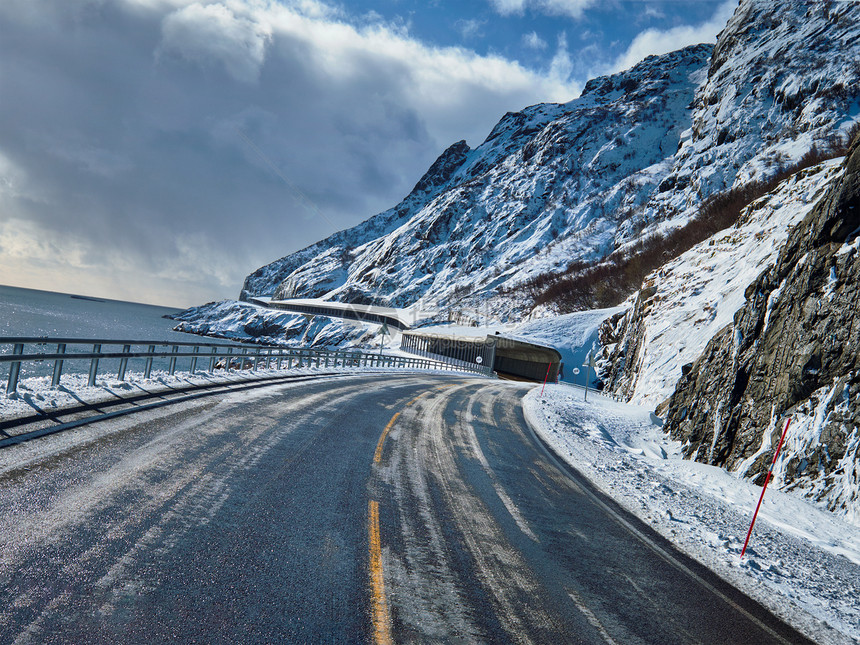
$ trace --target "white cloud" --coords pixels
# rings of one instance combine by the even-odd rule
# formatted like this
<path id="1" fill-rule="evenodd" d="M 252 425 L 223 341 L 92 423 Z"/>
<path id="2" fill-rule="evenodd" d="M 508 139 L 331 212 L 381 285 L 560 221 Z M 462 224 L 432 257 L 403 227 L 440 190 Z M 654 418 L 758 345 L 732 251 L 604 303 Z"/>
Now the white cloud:
<path id="1" fill-rule="evenodd" d="M 534 30 L 533 32 L 528 33 L 523 36 L 523 45 L 534 50 L 545 50 L 548 46 L 547 42 L 540 37 Z"/>
<path id="2" fill-rule="evenodd" d="M 540 0 L 535 3 L 547 13 L 551 15 L 566 15 L 575 18 L 579 18 L 585 9 L 595 4 L 595 0 Z"/>
<path id="3" fill-rule="evenodd" d="M 467 40 L 482 36 L 482 28 L 486 25 L 487 21 L 474 19 L 475 20 L 458 20 L 455 25 L 464 40 Z"/>
<path id="4" fill-rule="evenodd" d="M 564 15 L 579 19 L 585 9 L 595 4 L 597 0 L 489 0 L 494 9 L 501 15 L 505 16 L 512 15 L 522 15 L 527 9 L 535 12 L 550 15 Z"/>
<path id="5" fill-rule="evenodd" d="M 693 44 L 706 43 L 715 43 L 717 35 L 726 25 L 737 6 L 737 0 L 726 0 L 708 21 L 698 25 L 682 25 L 665 30 L 649 29 L 637 35 L 626 51 L 604 70 L 599 73 L 612 73 L 629 68 L 651 55 L 659 55 L 671 52 Z"/>
<path id="6" fill-rule="evenodd" d="M 266 0 L 102 0 L 103 12 L 84 0 L 1 0 L 0 7 L 0 71 L 4 80 L 0 116 L 0 246 L 16 249 L 12 265 L 47 289 L 51 271 L 81 285 L 62 289 L 116 296 L 119 282 L 135 285 L 145 299 L 173 303 L 197 289 L 199 300 L 237 295 L 244 276 L 262 265 L 398 203 L 445 147 L 462 138 L 478 145 L 504 113 L 539 101 L 568 101 L 580 91 L 568 81 L 569 59 L 561 42 L 552 69 L 540 73 L 497 55 L 481 56 L 467 49 L 432 47 L 413 39 L 403 26 L 372 22 L 349 23 L 341 10 L 313 0 L 270 2 Z M 10 241 L 11 220 L 28 222 L 27 235 Z"/>
<path id="7" fill-rule="evenodd" d="M 568 50 L 566 33 L 562 32 L 558 37 L 557 50 L 551 62 L 549 76 L 559 82 L 563 82 L 563 79 L 568 79 L 573 71 L 573 65 Z"/>
<path id="8" fill-rule="evenodd" d="M 527 0 L 490 0 L 491 4 L 498 13 L 505 16 L 515 14 L 519 14 L 523 13 L 527 3 Z"/>
<path id="9" fill-rule="evenodd" d="M 664 12 L 656 6 L 647 5 L 642 13 L 642 18 L 650 18 L 663 19 L 666 17 Z"/>

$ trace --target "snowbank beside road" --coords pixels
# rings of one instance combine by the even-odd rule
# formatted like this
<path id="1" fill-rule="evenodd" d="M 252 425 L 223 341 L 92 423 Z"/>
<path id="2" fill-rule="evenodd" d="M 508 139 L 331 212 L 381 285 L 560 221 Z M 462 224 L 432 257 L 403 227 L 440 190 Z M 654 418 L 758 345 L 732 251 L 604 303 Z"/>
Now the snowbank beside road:
<path id="1" fill-rule="evenodd" d="M 585 403 L 581 389 L 563 385 L 548 385 L 542 398 L 537 387 L 523 401 L 527 417 L 540 436 L 564 459 L 632 513 L 640 517 L 677 546 L 823 645 L 860 642 L 860 528 L 796 495 L 768 488 L 745 559 L 738 557 L 761 489 L 719 468 L 681 459 L 679 443 L 669 440 L 658 426 L 654 425 L 648 408 L 618 403 L 594 392 Z"/>
<path id="2" fill-rule="evenodd" d="M 127 372 L 125 380 L 121 381 L 114 376 L 98 376 L 95 386 L 88 386 L 88 374 L 63 374 L 59 386 L 51 387 L 51 377 L 33 377 L 20 380 L 16 392 L 0 396 L 0 419 L 5 420 L 35 414 L 53 414 L 81 404 L 96 404 L 128 397 L 135 394 L 166 392 L 182 387 L 224 384 L 253 377 L 276 376 L 284 371 L 260 369 L 252 373 L 246 370 L 226 373 L 222 370 L 215 373 L 205 372 L 177 372 L 171 376 L 167 371 L 154 370 L 149 379 L 144 378 L 143 373 Z M 304 370 L 291 370 L 291 374 L 313 373 L 314 367 Z"/>
<path id="3" fill-rule="evenodd" d="M 98 376 L 95 386 L 88 386 L 88 374 L 64 374 L 59 385 L 52 388 L 49 377 L 32 377 L 19 380 L 17 392 L 0 395 L 0 420 L 7 420 L 34 414 L 60 414 L 63 410 L 82 404 L 96 404 L 115 401 L 137 394 L 157 394 L 191 386 L 221 385 L 233 382 L 243 384 L 252 379 L 280 376 L 310 376 L 334 373 L 347 374 L 372 372 L 391 375 L 412 370 L 407 368 L 363 367 L 323 367 L 307 366 L 302 368 L 242 370 L 191 373 L 178 371 L 172 375 L 165 371 L 153 371 L 150 378 L 146 379 L 141 372 L 127 372 L 123 382 L 114 375 Z M 461 373 L 456 370 L 421 370 L 421 374 L 450 374 Z M 388 350 L 385 355 L 400 355 Z M 475 375 L 469 372 L 461 372 L 466 375 Z"/>

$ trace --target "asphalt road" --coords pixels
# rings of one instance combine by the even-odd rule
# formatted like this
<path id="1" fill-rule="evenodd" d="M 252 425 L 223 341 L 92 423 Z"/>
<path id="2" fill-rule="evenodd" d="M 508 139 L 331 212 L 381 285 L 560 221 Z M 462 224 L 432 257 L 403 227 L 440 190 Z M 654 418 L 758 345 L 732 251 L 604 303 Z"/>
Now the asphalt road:
<path id="1" fill-rule="evenodd" d="M 426 642 L 661 644 L 801 643 L 809 642 L 711 573 L 674 551 L 666 542 L 601 495 L 546 450 L 525 424 L 519 402 L 529 386 L 453 376 L 389 378 L 376 375 L 307 381 L 174 406 L 9 448 L 0 457 L 0 643 L 349 643 Z"/>

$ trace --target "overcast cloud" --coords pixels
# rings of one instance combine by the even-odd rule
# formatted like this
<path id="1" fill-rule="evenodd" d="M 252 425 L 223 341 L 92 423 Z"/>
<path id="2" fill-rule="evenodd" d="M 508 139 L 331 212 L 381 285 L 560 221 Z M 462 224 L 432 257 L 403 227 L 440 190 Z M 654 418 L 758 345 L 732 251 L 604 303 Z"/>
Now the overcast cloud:
<path id="1" fill-rule="evenodd" d="M 398 203 L 445 147 L 462 138 L 477 146 L 504 112 L 543 101 L 568 101 L 579 93 L 579 83 L 572 81 L 566 34 L 559 33 L 552 63 L 539 72 L 497 55 L 480 56 L 465 48 L 436 47 L 416 41 L 401 24 L 387 24 L 371 16 L 362 24 L 315 0 L 274 3 L 263 0 L 1 0 L 0 5 L 0 283 L 185 306 L 237 295 L 244 276 L 258 267 Z M 575 13 L 589 3 L 542 0 L 535 2 L 498 2 L 510 10 L 530 6 Z M 632 56 L 653 46 L 644 40 Z"/>

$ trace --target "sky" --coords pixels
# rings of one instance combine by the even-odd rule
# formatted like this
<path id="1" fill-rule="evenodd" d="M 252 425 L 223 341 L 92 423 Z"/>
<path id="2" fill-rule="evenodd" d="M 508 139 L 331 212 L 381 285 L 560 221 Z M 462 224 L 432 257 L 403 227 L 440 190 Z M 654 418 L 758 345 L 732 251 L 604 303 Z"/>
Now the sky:
<path id="1" fill-rule="evenodd" d="M 714 40 L 735 9 L 738 0 L 353 0 L 1 0 L 0 5 L 0 284 L 182 307 L 238 296 L 244 277 L 257 268 L 398 204 L 446 147 L 461 139 L 477 147 L 504 114 L 536 103 L 573 101 L 589 78 L 626 69 L 647 56 Z"/>

